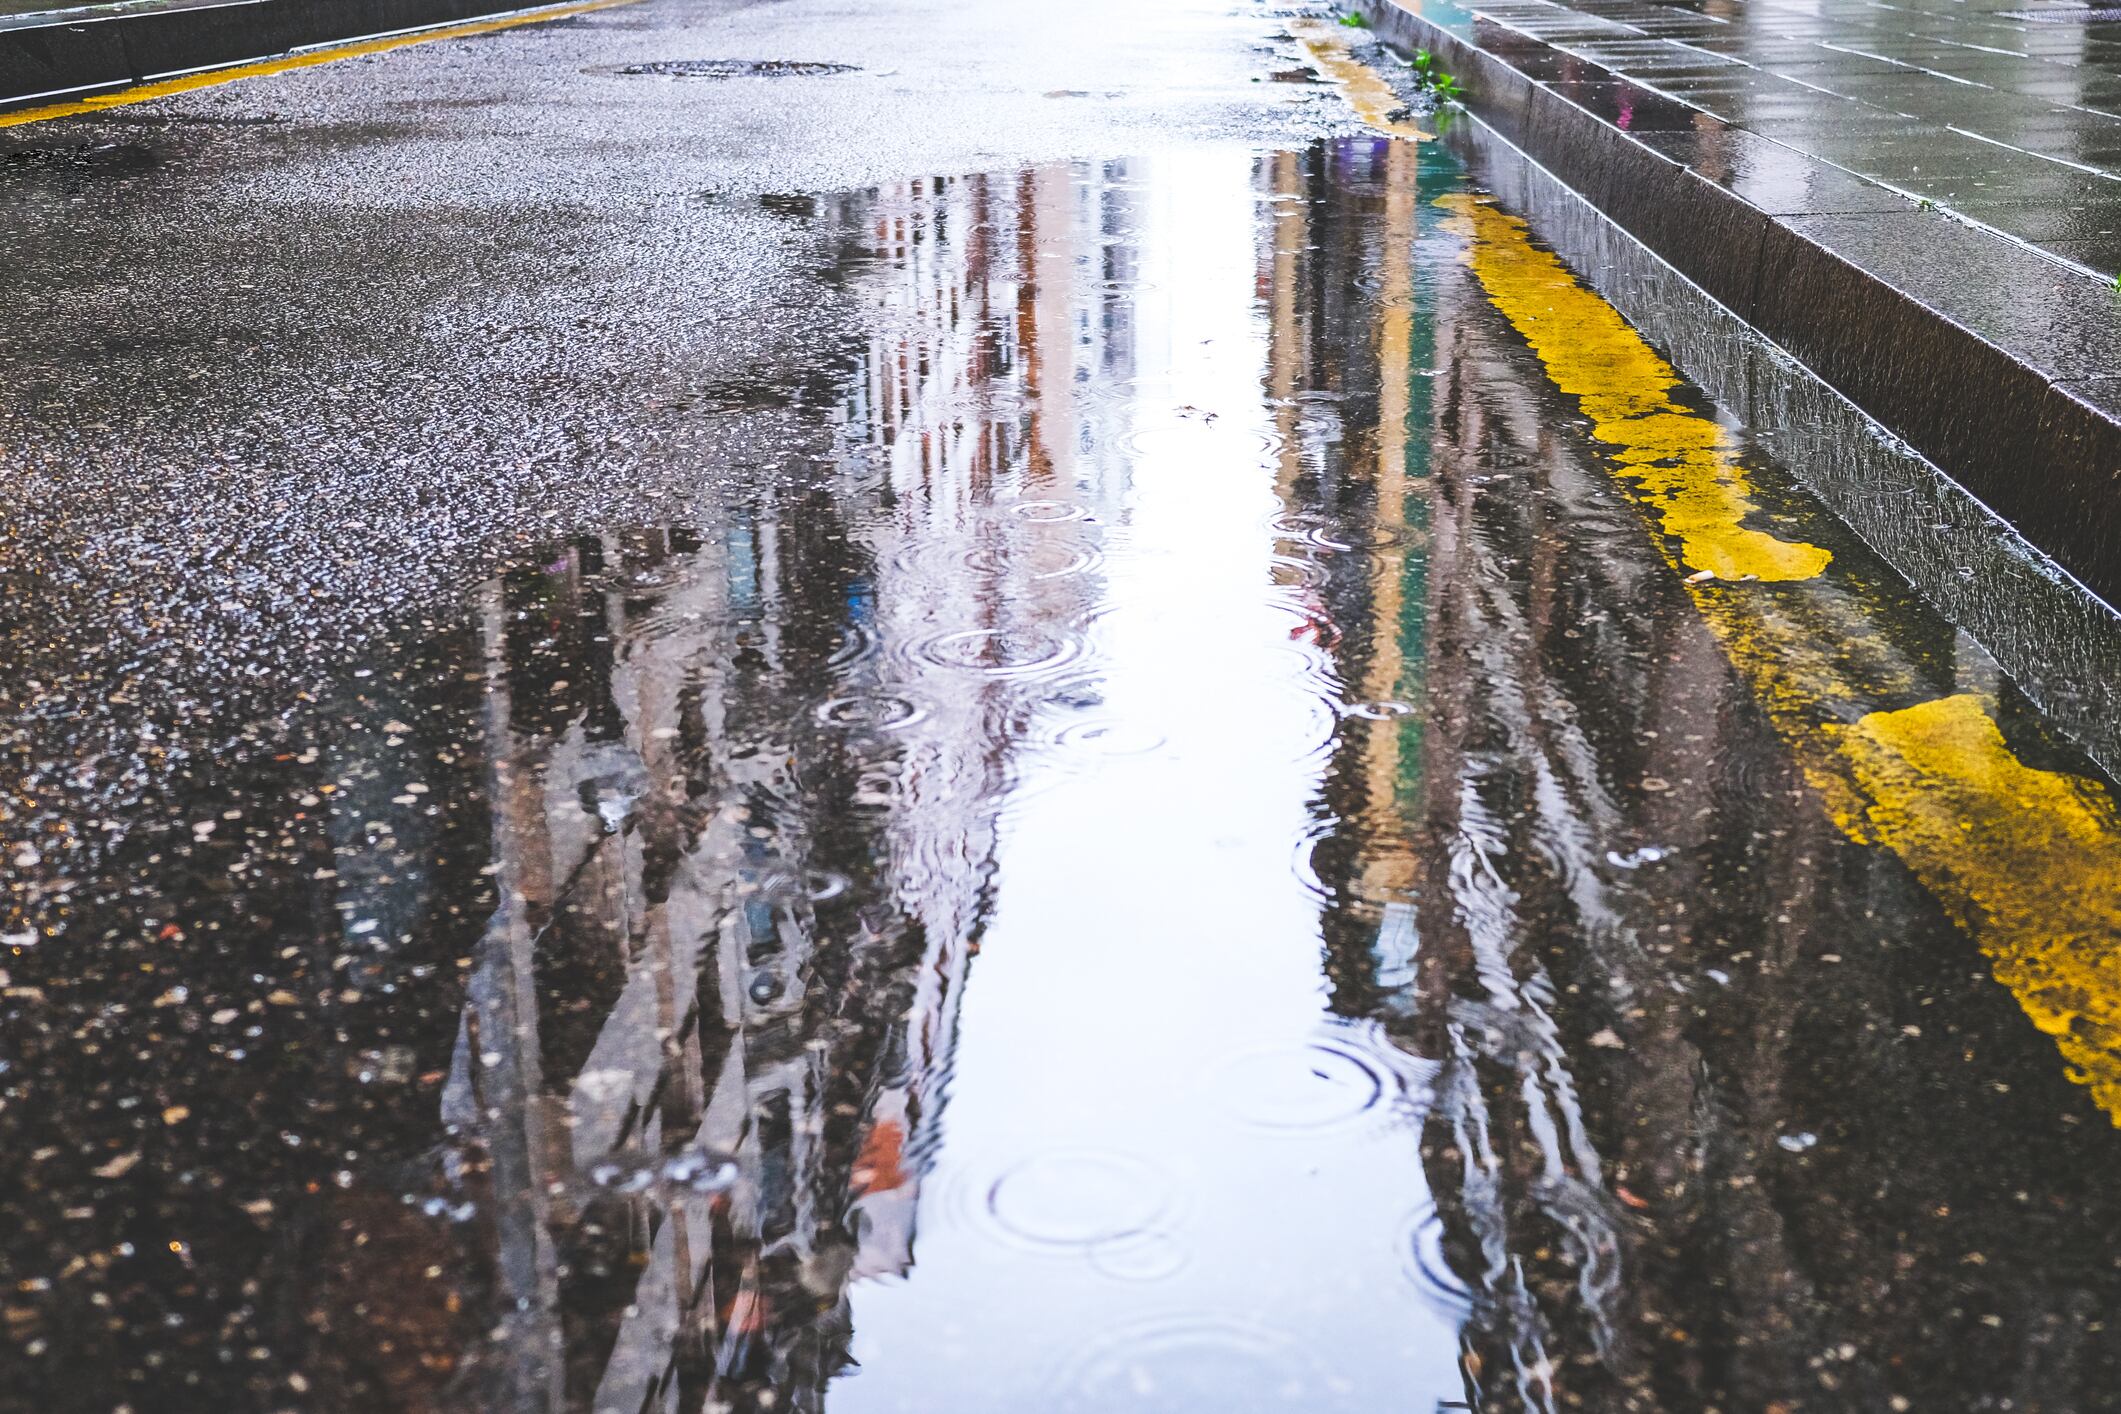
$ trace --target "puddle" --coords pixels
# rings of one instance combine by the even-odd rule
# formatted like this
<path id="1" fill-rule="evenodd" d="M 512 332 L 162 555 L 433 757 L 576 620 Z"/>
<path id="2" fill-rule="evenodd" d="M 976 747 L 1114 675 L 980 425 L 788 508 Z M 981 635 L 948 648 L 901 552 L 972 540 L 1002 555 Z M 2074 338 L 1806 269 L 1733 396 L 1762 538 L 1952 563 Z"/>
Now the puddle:
<path id="1" fill-rule="evenodd" d="M 2111 792 L 1993 670 L 1555 266 L 1433 146 L 1363 138 L 1264 156 L 1226 149 L 760 201 L 820 232 L 865 315 L 815 389 L 703 388 L 696 415 L 770 404 L 833 429 L 833 456 L 756 481 L 712 524 L 614 529 L 548 544 L 423 626 L 404 656 L 350 667 L 339 697 L 180 789 L 167 821 L 131 820 L 75 878 L 41 878 L 29 844 L 4 947 L 7 1332 L 21 1398 L 61 1408 L 96 1380 L 136 1406 L 370 1409 L 1334 1411 L 2105 1407 L 2116 1373 L 2117 1247 Z"/>

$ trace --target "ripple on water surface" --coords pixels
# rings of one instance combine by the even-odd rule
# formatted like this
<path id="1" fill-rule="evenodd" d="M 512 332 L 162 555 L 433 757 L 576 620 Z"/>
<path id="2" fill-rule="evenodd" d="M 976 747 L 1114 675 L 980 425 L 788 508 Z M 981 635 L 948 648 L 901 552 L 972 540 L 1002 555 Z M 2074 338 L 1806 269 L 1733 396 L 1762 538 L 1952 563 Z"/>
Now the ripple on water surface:
<path id="1" fill-rule="evenodd" d="M 1148 756 L 1166 746 L 1167 738 L 1150 725 L 1117 714 L 1076 723 L 1060 731 L 1054 738 L 1055 745 L 1067 752 L 1081 756 L 1104 758 Z"/>
<path id="2" fill-rule="evenodd" d="M 983 574 L 1014 579 L 1052 580 L 1084 574 L 1098 569 L 1104 562 L 1104 553 L 1094 546 L 1063 543 L 1047 543 L 1030 546 L 978 545 L 964 552 L 959 558 L 965 566 Z"/>
<path id="3" fill-rule="evenodd" d="M 938 632 L 915 640 L 906 652 L 922 665 L 964 672 L 992 678 L 1023 678 L 1050 675 L 1067 666 L 1083 653 L 1083 643 L 1077 635 L 1034 625 L 1006 627 L 981 627 Z"/>
<path id="4" fill-rule="evenodd" d="M 1122 443 L 1137 460 L 1169 459 L 1173 461 L 1189 461 L 1207 458 L 1203 465 L 1220 471 L 1226 468 L 1228 458 L 1235 454 L 1265 463 L 1280 455 L 1284 445 L 1283 438 L 1270 428 L 1250 428 L 1233 425 L 1219 425 L 1218 417 L 1195 409 L 1176 423 L 1138 429 L 1122 437 Z"/>
<path id="5" fill-rule="evenodd" d="M 1207 1315 L 1169 1315 L 1111 1332 L 1068 1363 L 1058 1377 L 1061 1409 L 1084 1414 L 1124 1411 L 1242 1414 L 1260 1410 L 1308 1410 L 1346 1408 L 1345 1384 L 1333 1378 L 1288 1333 L 1238 1318 Z"/>
<path id="6" fill-rule="evenodd" d="M 1356 521 L 1346 517 L 1306 511 L 1285 511 L 1270 519 L 1269 527 L 1277 539 L 1311 554 L 1337 555 L 1366 549 L 1388 548 L 1403 543 L 1405 536 L 1404 528 L 1374 521 Z"/>
<path id="7" fill-rule="evenodd" d="M 1086 1250 L 1136 1239 L 1153 1232 L 1175 1205 L 1174 1189 L 1166 1176 L 1149 1162 L 1126 1154 L 1099 1150 L 1061 1150 L 1034 1155 L 1013 1165 L 985 1187 L 977 1216 L 985 1230 L 1015 1245 L 1050 1250 Z"/>
<path id="8" fill-rule="evenodd" d="M 1181 1273 L 1191 1261 L 1191 1253 L 1178 1239 L 1166 1233 L 1150 1231 L 1094 1245 L 1088 1249 L 1088 1261 L 1092 1268 L 1115 1281 L 1145 1283 L 1165 1280 Z"/>
<path id="9" fill-rule="evenodd" d="M 847 875 L 828 870 L 809 869 L 798 871 L 779 870 L 763 876 L 756 881 L 755 889 L 760 896 L 770 899 L 802 899 L 812 902 L 823 902 L 836 898 L 848 890 L 852 882 Z"/>
<path id="10" fill-rule="evenodd" d="M 880 640 L 873 627 L 857 622 L 843 625 L 838 628 L 833 646 L 829 649 L 825 661 L 828 667 L 837 669 L 847 667 L 873 656 L 880 648 Z"/>
<path id="11" fill-rule="evenodd" d="M 1027 500 L 1013 503 L 1009 508 L 1011 514 L 1021 519 L 1035 523 L 1055 523 L 1092 518 L 1090 512 L 1084 507 L 1074 503 L 1055 500 Z"/>
<path id="12" fill-rule="evenodd" d="M 928 713 L 924 707 L 907 697 L 890 694 L 857 694 L 828 699 L 815 709 L 815 715 L 820 722 L 830 726 L 878 731 L 889 731 L 902 729 L 924 719 Z"/>
<path id="13" fill-rule="evenodd" d="M 1386 1082 L 1363 1058 L 1333 1046 L 1314 1043 L 1267 1048 L 1242 1054 L 1214 1068 L 1212 1083 L 1223 1108 L 1249 1125 L 1267 1130 L 1306 1131 L 1336 1127 L 1354 1122 L 1376 1107 L 1386 1094 Z"/>
<path id="14" fill-rule="evenodd" d="M 1327 569 L 1314 555 L 1278 553 L 1270 557 L 1270 581 L 1278 588 L 1316 590 L 1324 587 L 1331 577 Z"/>
<path id="15" fill-rule="evenodd" d="M 1460 1321 L 1472 1314 L 1474 1293 L 1454 1272 L 1444 1251 L 1445 1228 L 1442 1215 L 1433 1202 L 1422 1205 L 1403 1225 L 1401 1240 L 1402 1271 L 1418 1293 L 1448 1320 Z"/>

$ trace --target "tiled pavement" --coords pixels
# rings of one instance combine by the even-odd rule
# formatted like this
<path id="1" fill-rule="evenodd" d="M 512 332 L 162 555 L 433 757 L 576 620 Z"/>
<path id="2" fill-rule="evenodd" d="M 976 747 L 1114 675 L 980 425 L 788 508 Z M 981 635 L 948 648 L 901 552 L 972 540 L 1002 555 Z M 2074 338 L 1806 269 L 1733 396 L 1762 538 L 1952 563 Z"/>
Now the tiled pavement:
<path id="1" fill-rule="evenodd" d="M 2047 0 L 1683 0 L 1494 0 L 1471 4 L 1427 0 L 1404 7 L 1457 31 L 1479 23 L 1516 32 L 1560 54 L 1633 82 L 1755 135 L 2032 246 L 2054 259 L 2109 278 L 2121 270 L 2121 8 L 2105 11 Z M 1548 62 L 1542 80 L 1568 82 L 1567 65 Z"/>

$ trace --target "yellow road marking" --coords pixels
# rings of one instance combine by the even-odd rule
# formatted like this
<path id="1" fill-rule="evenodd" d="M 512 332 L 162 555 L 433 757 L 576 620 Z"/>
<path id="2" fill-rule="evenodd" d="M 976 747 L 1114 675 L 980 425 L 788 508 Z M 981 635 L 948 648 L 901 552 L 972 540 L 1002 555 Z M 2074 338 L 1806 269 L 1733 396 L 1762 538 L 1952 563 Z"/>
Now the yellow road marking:
<path id="1" fill-rule="evenodd" d="M 1390 116 L 1406 107 L 1405 102 L 1374 69 L 1352 57 L 1340 27 L 1315 20 L 1294 21 L 1289 28 L 1300 40 L 1316 68 L 1340 86 L 1351 107 L 1363 122 L 1387 134 L 1420 141 L 1431 136 L 1413 124 Z"/>
<path id="2" fill-rule="evenodd" d="M 2027 766 L 2012 753 L 1986 704 L 1970 694 L 1925 700 L 1920 676 L 1895 654 L 1858 585 L 1826 575 L 1827 551 L 1745 530 L 1739 521 L 1756 508 L 1723 429 L 1668 399 L 1678 377 L 1608 305 L 1578 283 L 1557 258 L 1532 246 L 1524 224 L 1467 195 L 1438 198 L 1452 214 L 1446 223 L 1468 238 L 1466 260 L 1492 302 L 1525 338 L 1556 384 L 1579 400 L 1619 464 L 1618 482 L 1680 545 L 1658 538 L 1666 563 L 1799 582 L 1771 586 L 1687 581 L 1694 603 L 1841 829 L 1856 841 L 1891 849 L 1977 944 L 2033 1024 L 2054 1039 L 2075 1079 L 2121 1127 L 2121 813 L 2108 786 L 2096 780 Z"/>
<path id="3" fill-rule="evenodd" d="M 2121 1125 L 2121 822 L 2109 792 L 2090 780 L 2027 767 L 2012 754 L 1979 700 L 1955 695 L 1894 712 L 1876 712 L 1833 732 L 1866 797 L 1869 832 L 1902 858 L 1961 925 L 1980 940 L 1996 973 L 2038 1028 L 2050 1035 L 2099 1104 Z"/>
<path id="4" fill-rule="evenodd" d="M 0 127 L 11 127 L 100 111 L 220 85 L 247 78 L 266 76 L 439 40 L 468 37 L 526 25 L 542 23 L 636 2 L 632 0 L 588 0 L 576 3 L 506 15 L 497 18 L 404 33 L 337 46 L 300 51 L 279 58 L 213 69 L 44 106 L 0 113 Z"/>
<path id="5" fill-rule="evenodd" d="M 1454 214 L 1462 231 L 1476 236 L 1483 281 L 1492 299 L 1532 345 L 1557 385 L 1579 400 L 1598 440 L 1611 445 L 1640 497 L 1658 513 L 1664 531 L 1680 541 L 1685 564 L 1725 579 L 1795 580 L 1811 578 L 1825 569 L 1832 556 L 1821 547 L 1783 540 L 1743 524 L 1757 508 L 1729 435 L 1721 426 L 1672 402 L 1668 392 L 1683 381 L 1607 303 L 1580 285 L 1556 258 L 1524 240 L 1522 223 L 1465 194 L 1438 201 Z"/>

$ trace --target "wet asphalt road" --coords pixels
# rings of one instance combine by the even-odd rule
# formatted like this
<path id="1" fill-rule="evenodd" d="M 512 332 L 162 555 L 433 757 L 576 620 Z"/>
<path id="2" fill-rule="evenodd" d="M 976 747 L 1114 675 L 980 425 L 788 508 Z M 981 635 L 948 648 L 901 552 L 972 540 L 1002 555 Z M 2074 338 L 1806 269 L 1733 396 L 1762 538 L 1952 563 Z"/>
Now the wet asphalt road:
<path id="1" fill-rule="evenodd" d="M 1496 206 L 1441 144 L 1386 138 L 1305 74 L 1301 16 L 1217 7 L 646 3 L 0 133 L 8 250 L 0 344 L 7 717 L 0 997 L 0 1409 L 834 1411 L 2097 1410 L 2119 1407 L 2121 1258 L 2110 1178 L 2121 1152 L 2120 816 L 2109 784 L 1942 621 Z M 627 64 L 733 58 L 849 64 L 836 75 L 728 80 L 622 75 Z"/>
<path id="2" fill-rule="evenodd" d="M 394 613 L 463 590 L 505 548 L 586 526 L 671 523 L 780 468 L 817 433 L 756 392 L 801 384 L 845 324 L 803 224 L 759 197 L 857 188 L 888 178 L 1132 149 L 1176 135 L 1295 142 L 1335 118 L 1324 96 L 1262 102 L 1255 49 L 1274 26 L 1206 5 L 1146 20 L 1126 7 L 895 5 L 865 14 L 827 5 L 640 5 L 263 79 L 111 114 L 13 130 L 0 139 L 10 268 L 5 332 L 9 596 L 26 610 L 9 623 L 10 705 L 132 740 L 139 716 L 113 687 L 167 724 L 269 675 L 258 711 L 276 711 L 287 683 L 314 684 Z M 832 80 L 723 83 L 613 76 L 628 63 L 728 57 L 841 61 L 861 72 Z M 85 661 L 97 692 L 65 685 Z"/>

